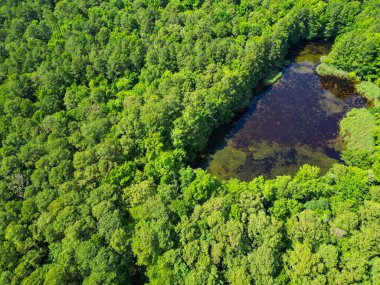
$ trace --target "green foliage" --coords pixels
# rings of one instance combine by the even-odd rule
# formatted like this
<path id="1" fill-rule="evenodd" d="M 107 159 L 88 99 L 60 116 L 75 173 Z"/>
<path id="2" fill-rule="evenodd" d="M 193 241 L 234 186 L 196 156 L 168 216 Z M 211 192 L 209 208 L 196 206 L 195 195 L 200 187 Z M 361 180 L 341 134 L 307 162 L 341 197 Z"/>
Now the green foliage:
<path id="1" fill-rule="evenodd" d="M 319 75 L 324 76 L 333 76 L 346 79 L 352 79 L 351 74 L 343 70 L 337 68 L 324 62 L 319 65 L 318 66 L 316 70 Z"/>
<path id="2" fill-rule="evenodd" d="M 206 201 L 213 194 L 217 194 L 217 190 L 219 183 L 215 178 L 208 174 L 203 171 L 197 171 L 196 177 L 188 186 L 183 189 L 183 197 L 184 201 L 194 206 L 196 204 Z"/>
<path id="3" fill-rule="evenodd" d="M 361 6 L 357 1 L 353 1 L 343 7 L 347 8 L 346 13 L 351 14 L 347 20 L 349 24 L 345 29 L 347 31 L 338 37 L 328 58 L 327 63 L 344 70 L 348 72 L 352 72 L 361 79 L 378 82 L 379 74 L 379 52 L 380 39 L 379 24 L 379 18 L 373 15 L 378 15 L 380 9 L 376 0 L 369 0 L 363 2 Z M 358 12 L 353 12 L 360 7 L 360 11 L 355 20 L 354 14 Z M 348 7 L 355 8 L 350 11 Z M 341 14 L 344 14 L 343 9 Z"/>
<path id="4" fill-rule="evenodd" d="M 379 9 L 377 0 L 359 1 L 279 0 L 259 1 L 72 1 L 1 1 L 0 12 L 0 284 L 132 284 L 140 282 L 156 284 L 321 284 L 379 283 L 379 204 L 380 160 L 377 153 L 379 148 L 379 114 L 377 109 L 352 111 L 342 123 L 342 133 L 349 144 L 343 158 L 349 167 L 337 165 L 322 177 L 318 168 L 306 164 L 295 177 L 285 176 L 267 181 L 259 177 L 248 183 L 237 181 L 222 182 L 201 170 L 193 170 L 185 164 L 205 147 L 212 130 L 230 120 L 238 109 L 247 104 L 253 87 L 272 70 L 279 70 L 290 47 L 302 39 L 335 39 L 332 52 L 317 70 L 322 73 L 355 77 L 379 84 Z M 374 83 L 361 83 L 357 90 L 373 98 L 378 97 Z M 282 73 L 272 74 L 268 83 L 274 83 Z"/>
<path id="5" fill-rule="evenodd" d="M 103 180 L 103 183 L 106 183 L 118 185 L 122 187 L 124 187 L 128 185 L 133 181 L 136 168 L 135 164 L 131 162 L 125 162 L 123 165 L 117 166 L 112 170 L 109 173 Z"/>
<path id="6" fill-rule="evenodd" d="M 363 96 L 369 100 L 375 103 L 375 107 L 377 105 L 380 99 L 380 87 L 375 84 L 371 82 L 365 81 L 363 81 L 355 86 L 357 91 Z"/>
<path id="7" fill-rule="evenodd" d="M 340 123 L 340 133 L 343 137 L 347 144 L 347 150 L 352 151 L 362 150 L 368 153 L 372 153 L 374 150 L 375 144 L 373 136 L 373 130 L 375 126 L 375 119 L 369 110 L 363 108 L 361 109 L 354 109 L 349 112 L 346 116 Z"/>
<path id="8" fill-rule="evenodd" d="M 341 154 L 341 158 L 347 165 L 351 166 L 355 166 L 364 169 L 368 169 L 372 166 L 373 162 L 373 158 L 371 155 L 371 153 L 366 150 L 362 149 L 356 149 L 352 150 L 350 149 L 346 149 L 348 150 L 344 150 Z"/>
<path id="9" fill-rule="evenodd" d="M 271 73 L 263 80 L 265 81 L 263 81 L 265 85 L 270 86 L 268 85 L 272 85 L 278 81 L 282 76 L 282 72 L 275 72 L 275 71 Z"/>
<path id="10" fill-rule="evenodd" d="M 340 133 L 343 137 L 347 144 L 347 150 L 363 150 L 369 153 L 373 152 L 375 145 L 373 137 L 373 130 L 375 126 L 375 120 L 371 112 L 366 109 L 352 109 L 340 123 Z"/>

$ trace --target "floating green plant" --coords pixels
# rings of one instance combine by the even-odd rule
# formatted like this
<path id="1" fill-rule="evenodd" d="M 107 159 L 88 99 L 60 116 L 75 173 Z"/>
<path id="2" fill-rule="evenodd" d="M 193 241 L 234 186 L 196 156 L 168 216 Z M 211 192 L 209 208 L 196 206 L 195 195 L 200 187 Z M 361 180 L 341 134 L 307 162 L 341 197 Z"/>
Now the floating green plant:
<path id="1" fill-rule="evenodd" d="M 322 108 L 326 113 L 328 116 L 339 113 L 342 113 L 344 109 L 340 101 L 339 100 L 332 92 L 327 90 L 322 95 L 320 101 L 319 99 L 319 103 Z"/>
<path id="2" fill-rule="evenodd" d="M 299 53 L 295 60 L 296 63 L 303 63 L 307 62 L 312 64 L 316 64 L 320 61 L 320 57 L 325 54 L 328 54 L 332 46 L 328 43 L 312 43 L 308 45 Z"/>
<path id="3" fill-rule="evenodd" d="M 303 64 L 298 67 L 294 68 L 294 72 L 304 74 L 312 74 L 314 72 L 313 67 L 313 65 Z"/>
<path id="4" fill-rule="evenodd" d="M 274 71 L 272 71 L 272 72 L 268 74 L 268 75 L 263 81 L 264 84 L 268 86 L 272 85 L 278 81 L 282 76 L 282 72 Z"/>
<path id="5" fill-rule="evenodd" d="M 236 174 L 238 167 L 244 164 L 246 160 L 247 154 L 244 152 L 232 146 L 232 142 L 229 142 L 227 146 L 220 150 L 218 150 L 215 154 L 211 156 L 211 160 L 209 164 L 208 170 L 211 174 L 215 175 L 221 179 L 225 180 L 236 176 Z"/>
<path id="6" fill-rule="evenodd" d="M 287 150 L 289 156 L 294 156 L 294 159 L 290 165 L 286 160 L 277 159 L 277 163 L 273 165 L 270 176 L 273 177 L 280 175 L 287 174 L 294 175 L 299 169 L 302 165 L 307 164 L 314 165 L 318 165 L 322 173 L 326 172 L 336 160 L 327 156 L 327 155 L 323 153 L 323 150 L 313 149 L 305 145 L 299 144 L 292 148 L 283 148 L 283 150 Z M 283 157 L 286 157 L 286 151 L 283 155 Z"/>
<path id="7" fill-rule="evenodd" d="M 281 151 L 282 147 L 279 143 L 274 142 L 262 141 L 263 142 L 255 143 L 255 144 L 248 147 L 249 151 L 253 154 L 253 159 L 258 160 L 267 158 L 273 156 L 273 152 L 274 153 Z"/>

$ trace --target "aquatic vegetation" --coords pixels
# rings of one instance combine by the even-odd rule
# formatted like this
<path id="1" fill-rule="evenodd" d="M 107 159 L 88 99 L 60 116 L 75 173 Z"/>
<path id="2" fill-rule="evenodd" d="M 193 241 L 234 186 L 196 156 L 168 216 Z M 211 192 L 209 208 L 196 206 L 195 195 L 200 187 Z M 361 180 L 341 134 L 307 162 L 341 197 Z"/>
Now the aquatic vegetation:
<path id="1" fill-rule="evenodd" d="M 304 74 L 312 74 L 314 72 L 313 65 L 305 64 L 304 64 L 300 65 L 300 66 L 293 69 L 295 71 L 293 72 Z"/>
<path id="2" fill-rule="evenodd" d="M 319 41 L 321 42 L 316 42 L 308 43 L 297 55 L 294 60 L 296 63 L 309 64 L 314 65 L 320 62 L 321 58 L 329 53 L 331 49 L 331 44 L 328 42 L 323 42 Z"/>
<path id="3" fill-rule="evenodd" d="M 282 72 L 274 71 L 273 71 L 264 78 L 263 83 L 268 86 L 272 85 L 278 81 L 282 76 Z"/>
<path id="4" fill-rule="evenodd" d="M 247 155 L 244 151 L 239 150 L 232 146 L 232 142 L 229 142 L 228 145 L 211 157 L 208 168 L 208 171 L 212 174 L 222 179 L 229 179 L 237 176 L 238 168 L 243 165 L 244 165 L 246 161 Z"/>
<path id="5" fill-rule="evenodd" d="M 262 175 L 267 178 L 272 178 L 278 175 L 295 174 L 302 165 L 306 163 L 319 166 L 324 174 L 334 163 L 339 162 L 339 154 L 343 149 L 343 142 L 339 137 L 339 121 L 350 108 L 365 106 L 365 101 L 357 94 L 351 81 L 340 79 L 336 77 L 320 77 L 314 72 L 318 61 L 312 64 L 322 53 L 328 51 L 328 46 L 322 42 L 322 49 L 317 43 L 308 44 L 298 52 L 303 56 L 295 54 L 289 67 L 284 68 L 282 78 L 274 85 L 269 87 L 256 97 L 246 114 L 242 116 L 226 139 L 226 146 L 218 149 L 210 156 L 207 171 L 221 179 L 238 178 L 245 181 L 249 181 L 256 176 Z M 236 157 L 236 162 L 230 161 Z"/>
<path id="6" fill-rule="evenodd" d="M 89 285 L 104 284 L 200 285 L 233 284 L 237 285 L 298 284 L 379 284 L 380 260 L 379 186 L 380 180 L 380 108 L 369 109 L 376 119 L 374 152 L 346 150 L 342 155 L 343 163 L 336 164 L 324 175 L 326 167 L 339 159 L 339 150 L 332 141 L 338 134 L 338 122 L 352 107 L 364 107 L 366 103 L 347 82 L 331 76 L 320 78 L 313 72 L 321 55 L 329 52 L 329 43 L 308 44 L 295 60 L 297 50 L 310 40 L 324 39 L 332 42 L 333 48 L 325 63 L 349 72 L 350 76 L 380 84 L 380 17 L 379 0 L 252 0 L 246 1 L 54 0 L 3 0 L 0 8 L 0 285 L 46 285 L 55 284 Z M 223 132 L 218 136 L 226 139 L 225 147 L 214 153 L 210 168 L 224 178 L 237 177 L 242 180 L 223 181 L 190 163 L 197 154 L 204 151 L 213 130 L 221 130 L 226 123 L 235 125 L 231 133 Z M 252 91 L 272 69 L 276 71 L 268 80 L 271 85 L 251 102 Z M 245 107 L 247 112 L 239 119 L 237 112 Z M 347 131 L 351 137 L 362 134 Z"/>
<path id="7" fill-rule="evenodd" d="M 248 147 L 249 152 L 252 153 L 253 159 L 258 160 L 264 159 L 270 157 L 271 157 L 276 153 L 280 151 L 283 146 L 279 143 L 275 141 L 258 141 L 260 142 L 256 142 Z"/>
<path id="8" fill-rule="evenodd" d="M 328 148 L 333 149 L 338 152 L 343 151 L 345 147 L 345 143 L 343 138 L 340 136 L 337 137 L 332 139 L 329 139 L 327 142 L 327 144 Z"/>
<path id="9" fill-rule="evenodd" d="M 331 91 L 327 90 L 327 91 L 322 93 L 321 99 L 318 102 L 323 110 L 325 110 L 325 111 L 328 116 L 330 115 L 342 113 L 344 110 L 344 106 L 342 106 L 341 101 L 341 100 L 334 95 Z"/>
<path id="10" fill-rule="evenodd" d="M 374 151 L 375 143 L 373 136 L 373 130 L 375 126 L 375 119 L 369 110 L 364 108 L 350 110 L 340 124 L 340 133 L 346 142 L 347 144 L 347 148 L 351 150 L 365 150 L 370 153 Z"/>
<path id="11" fill-rule="evenodd" d="M 319 75 L 324 76 L 333 76 L 346 79 L 352 79 L 352 77 L 349 72 L 339 69 L 333 66 L 326 63 L 321 63 L 317 68 L 316 70 Z"/>
<path id="12" fill-rule="evenodd" d="M 319 167 L 322 173 L 326 173 L 331 166 L 335 163 L 337 163 L 337 160 L 326 155 L 322 149 L 313 149 L 306 145 L 298 144 L 293 148 L 289 148 L 287 152 L 289 156 L 293 155 L 294 159 L 290 164 L 289 161 L 283 160 L 284 161 L 278 160 L 276 163 L 271 169 L 269 177 L 274 177 L 286 174 L 291 175 L 295 175 L 299 170 L 301 166 L 307 164 Z"/>
<path id="13" fill-rule="evenodd" d="M 356 90 L 363 96 L 369 100 L 374 102 L 375 104 L 375 106 L 379 104 L 380 96 L 380 87 L 375 84 L 371 82 L 365 81 L 363 81 L 356 85 Z"/>

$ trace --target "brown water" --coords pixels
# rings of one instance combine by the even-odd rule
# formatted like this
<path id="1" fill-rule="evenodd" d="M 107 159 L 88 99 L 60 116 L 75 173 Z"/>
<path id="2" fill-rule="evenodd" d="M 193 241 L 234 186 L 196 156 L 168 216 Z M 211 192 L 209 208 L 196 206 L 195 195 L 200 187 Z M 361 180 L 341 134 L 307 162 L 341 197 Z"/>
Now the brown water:
<path id="1" fill-rule="evenodd" d="M 309 164 L 319 166 L 324 173 L 332 164 L 338 161 L 343 146 L 338 137 L 339 127 L 339 122 L 348 111 L 353 108 L 366 106 L 366 102 L 354 90 L 352 83 L 331 77 L 319 77 L 315 70 L 321 55 L 329 53 L 330 45 L 326 43 L 309 43 L 301 50 L 293 52 L 291 64 L 282 70 L 283 76 L 278 82 L 262 91 L 256 96 L 246 112 L 231 124 L 220 128 L 211 136 L 207 154 L 203 155 L 203 168 L 222 179 L 237 178 L 248 181 L 257 176 L 264 175 L 267 179 L 279 175 L 294 175 L 302 164 Z"/>

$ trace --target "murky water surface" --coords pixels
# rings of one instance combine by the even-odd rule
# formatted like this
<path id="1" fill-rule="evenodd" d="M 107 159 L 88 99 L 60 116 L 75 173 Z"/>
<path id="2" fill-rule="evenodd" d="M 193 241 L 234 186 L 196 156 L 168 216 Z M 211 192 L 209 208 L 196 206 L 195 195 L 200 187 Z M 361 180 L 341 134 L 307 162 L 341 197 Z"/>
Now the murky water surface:
<path id="1" fill-rule="evenodd" d="M 367 102 L 354 92 L 352 83 L 330 77 L 324 78 L 318 76 L 315 71 L 319 61 L 320 56 L 328 53 L 330 46 L 326 43 L 309 43 L 301 50 L 293 53 L 291 64 L 282 70 L 283 76 L 278 82 L 256 95 L 248 110 L 231 124 L 220 128 L 211 136 L 207 154 L 203 155 L 203 168 L 222 179 L 237 178 L 248 181 L 257 176 L 264 175 L 267 179 L 278 175 L 295 174 L 301 165 L 306 163 L 319 166 L 325 172 L 333 163 L 339 160 L 339 156 L 343 146 L 338 137 L 339 122 L 346 113 L 352 108 L 365 106 Z"/>

